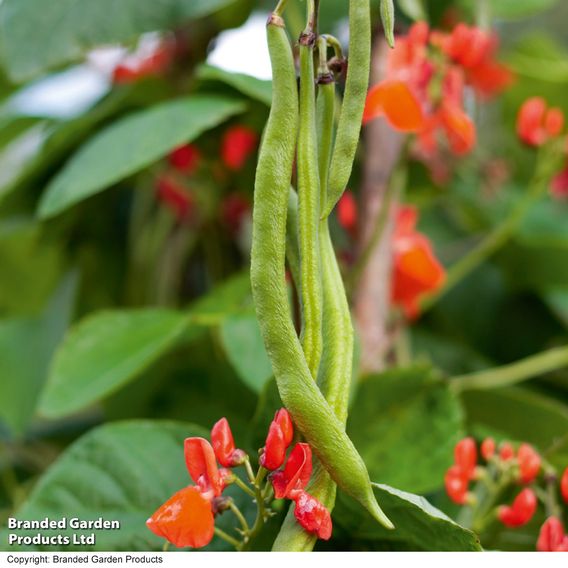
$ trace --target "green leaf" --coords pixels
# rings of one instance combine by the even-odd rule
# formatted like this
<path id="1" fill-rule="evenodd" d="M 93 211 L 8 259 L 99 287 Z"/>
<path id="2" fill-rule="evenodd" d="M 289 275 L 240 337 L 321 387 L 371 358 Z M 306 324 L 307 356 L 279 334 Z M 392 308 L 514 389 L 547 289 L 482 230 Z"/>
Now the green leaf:
<path id="1" fill-rule="evenodd" d="M 196 95 L 191 97 L 169 101 L 121 119 L 97 134 L 83 146 L 79 150 L 51 182 L 42 196 L 39 206 L 39 217 L 48 218 L 126 178 L 153 163 L 181 144 L 192 141 L 205 131 L 216 126 L 229 117 L 243 110 L 243 103 L 225 97 Z"/>
<path id="2" fill-rule="evenodd" d="M 246 74 L 229 72 L 217 67 L 206 64 L 203 64 L 197 69 L 196 74 L 197 78 L 203 81 L 213 81 L 225 83 L 245 95 L 251 98 L 270 106 L 272 99 L 272 83 L 268 80 L 262 80 Z"/>
<path id="3" fill-rule="evenodd" d="M 40 412 L 50 418 L 63 416 L 82 409 L 115 391 L 148 366 L 176 343 L 188 325 L 187 315 L 172 311 L 156 309 L 139 309 L 141 310 L 103 312 L 90 316 L 71 329 L 57 351 L 40 405 Z"/>
<path id="4" fill-rule="evenodd" d="M 450 392 L 445 384 L 433 378 L 432 370 L 428 367 L 414 367 L 389 371 L 380 375 L 372 376 L 362 382 L 349 414 L 348 431 L 367 465 L 371 477 L 410 491 L 423 492 L 434 490 L 442 485 L 445 471 L 451 464 L 454 446 L 462 434 L 462 411 L 457 397 Z"/>
<path id="5" fill-rule="evenodd" d="M 568 287 L 566 288 L 559 288 L 547 290 L 543 293 L 543 299 L 550 308 L 553 313 L 557 316 L 559 320 L 563 322 L 566 327 L 568 327 Z"/>
<path id="6" fill-rule="evenodd" d="M 260 393 L 265 385 L 273 374 L 271 363 L 266 352 L 258 323 L 255 315 L 234 315 L 226 318 L 221 327 L 220 332 L 221 339 L 229 360 L 243 381 L 256 393 Z"/>
<path id="7" fill-rule="evenodd" d="M 424 6 L 423 0 L 398 0 L 397 4 L 401 11 L 410 18 L 415 21 L 426 20 L 428 19 Z"/>
<path id="8" fill-rule="evenodd" d="M 93 429 L 68 448 L 41 478 L 27 500 L 14 516 L 21 520 L 42 519 L 46 517 L 54 520 L 77 517 L 84 520 L 100 519 L 120 521 L 120 530 L 95 530 L 96 542 L 95 547 L 69 546 L 64 550 L 91 549 L 99 551 L 115 551 L 125 550 L 138 551 L 161 550 L 164 541 L 148 530 L 145 523 L 149 516 L 174 493 L 191 483 L 184 461 L 183 452 L 184 438 L 192 436 L 208 437 L 207 431 L 195 425 L 178 422 L 156 422 L 140 420 L 113 423 Z M 67 536 L 74 532 L 89 534 L 93 530 L 81 531 L 64 530 L 60 531 L 42 531 L 43 534 L 62 534 Z M 224 515 L 231 524 L 234 519 L 229 515 Z M 26 531 L 9 531 L 24 535 Z M 214 540 L 214 548 L 220 544 Z"/>
<path id="9" fill-rule="evenodd" d="M 348 532 L 349 540 L 384 541 L 394 543 L 397 549 L 432 551 L 480 551 L 481 547 L 478 538 L 473 532 L 458 525 L 443 513 L 434 507 L 423 497 L 402 491 L 384 484 L 373 484 L 375 496 L 385 512 L 395 525 L 395 530 L 388 530 L 372 520 L 370 516 L 352 499 L 341 492 L 334 513 L 334 521 Z"/>
<path id="10" fill-rule="evenodd" d="M 47 376 L 47 368 L 57 344 L 62 337 L 69 323 L 77 284 L 77 277 L 70 273 L 63 280 L 42 314 L 33 318 L 20 318 L 0 321 L 0 367 L 2 371 L 2 380 L 0 380 L 0 418 L 17 434 L 23 434 L 34 415 L 38 398 Z"/>
<path id="11" fill-rule="evenodd" d="M 558 0 L 484 0 L 489 2 L 490 6 L 491 15 L 496 18 L 514 20 L 529 17 L 549 9 L 558 3 Z M 477 3 L 476 0 L 461 0 L 466 7 L 470 7 L 474 10 Z"/>
<path id="12" fill-rule="evenodd" d="M 116 0 L 50 0 L 47 8 L 44 0 L 4 0 L 0 6 L 0 51 L 3 57 L 3 63 L 13 81 L 22 82 L 44 73 L 51 68 L 80 59 L 94 47 L 104 44 L 131 41 L 144 32 L 178 28 L 188 21 L 205 16 L 233 3 L 234 0 Z"/>
<path id="13" fill-rule="evenodd" d="M 565 219 L 568 213 L 568 208 L 557 202 L 548 198 L 544 200 L 534 204 L 527 213 L 517 233 L 517 239 L 524 244 L 535 246 L 556 246 L 568 248 L 568 224 Z"/>

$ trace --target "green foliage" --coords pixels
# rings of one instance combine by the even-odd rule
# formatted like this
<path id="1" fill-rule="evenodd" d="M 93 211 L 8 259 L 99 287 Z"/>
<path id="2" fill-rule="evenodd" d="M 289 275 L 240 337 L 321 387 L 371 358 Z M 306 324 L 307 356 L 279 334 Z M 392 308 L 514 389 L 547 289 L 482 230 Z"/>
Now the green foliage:
<path id="1" fill-rule="evenodd" d="M 407 369 L 392 370 L 382 374 L 366 378 L 359 388 L 356 398 L 350 412 L 348 430 L 355 444 L 367 464 L 372 479 L 380 479 L 402 489 L 422 493 L 440 488 L 444 473 L 451 462 L 453 447 L 463 433 L 463 414 L 459 401 L 449 391 L 444 383 L 437 379 L 429 367 L 415 367 Z"/>
<path id="2" fill-rule="evenodd" d="M 477 536 L 471 531 L 461 527 L 421 496 L 405 492 L 383 484 L 374 484 L 375 495 L 384 507 L 385 511 L 396 527 L 394 531 L 390 531 L 372 521 L 369 515 L 360 509 L 353 500 L 341 493 L 333 517 L 342 529 L 347 532 L 348 538 L 363 542 L 372 549 L 388 549 L 389 545 L 403 550 L 430 551 L 480 551 L 481 547 Z"/>
<path id="3" fill-rule="evenodd" d="M 232 99 L 208 96 L 195 96 L 165 103 L 124 118 L 101 132 L 81 148 L 48 186 L 39 206 L 39 215 L 43 218 L 50 217 L 146 167 L 183 143 L 190 142 L 205 131 L 218 125 L 229 117 L 243 110 L 243 104 Z"/>

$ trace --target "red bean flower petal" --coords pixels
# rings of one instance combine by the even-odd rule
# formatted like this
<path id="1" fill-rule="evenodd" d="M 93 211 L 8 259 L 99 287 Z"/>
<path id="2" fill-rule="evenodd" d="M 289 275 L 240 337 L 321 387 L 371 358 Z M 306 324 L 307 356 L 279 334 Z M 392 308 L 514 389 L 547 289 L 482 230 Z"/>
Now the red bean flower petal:
<path id="1" fill-rule="evenodd" d="M 285 408 L 280 408 L 275 414 L 274 420 L 280 427 L 282 431 L 283 435 L 284 442 L 287 448 L 291 444 L 294 436 L 294 430 L 293 423 L 291 417 L 289 413 Z"/>
<path id="2" fill-rule="evenodd" d="M 233 436 L 228 422 L 226 418 L 221 418 L 213 427 L 211 433 L 211 439 L 214 452 L 217 459 L 223 467 L 234 467 L 243 463 L 246 454 L 241 450 L 235 448 Z"/>
<path id="3" fill-rule="evenodd" d="M 477 449 L 475 440 L 470 436 L 459 441 L 454 448 L 454 456 L 455 464 L 471 479 L 475 470 L 477 462 Z"/>
<path id="4" fill-rule="evenodd" d="M 524 483 L 531 483 L 538 475 L 541 465 L 541 457 L 532 446 L 524 442 L 519 448 L 517 455 L 517 458 L 519 465 L 520 480 Z"/>
<path id="5" fill-rule="evenodd" d="M 484 439 L 481 445 L 481 454 L 483 458 L 487 461 L 495 455 L 496 445 L 494 439 L 490 437 Z"/>
<path id="6" fill-rule="evenodd" d="M 566 503 L 568 503 L 568 466 L 564 471 L 561 480 L 560 489 L 561 487 L 561 493 L 563 498 Z"/>
<path id="7" fill-rule="evenodd" d="M 466 503 L 469 483 L 469 477 L 467 473 L 462 470 L 459 466 L 453 465 L 447 471 L 445 475 L 445 488 L 447 493 L 451 500 L 458 504 L 462 505 Z"/>
<path id="8" fill-rule="evenodd" d="M 541 528 L 537 542 L 537 550 L 541 552 L 553 552 L 557 551 L 568 550 L 568 538 L 565 534 L 563 524 L 557 517 L 551 516 L 544 523 Z"/>
<path id="9" fill-rule="evenodd" d="M 177 547 L 189 547 L 198 548 L 206 546 L 212 540 L 214 532 L 214 518 L 210 501 L 201 493 L 198 487 L 192 486 L 178 491 L 149 518 L 146 524 L 151 531 L 158 536 L 166 539 Z"/>
<path id="10" fill-rule="evenodd" d="M 185 459 L 187 468 L 190 475 L 193 480 L 203 492 L 212 491 L 214 497 L 220 496 L 224 488 L 224 483 L 219 471 L 216 460 L 214 451 L 210 443 L 203 438 L 197 437 L 192 437 L 185 440 L 184 447 Z"/>
<path id="11" fill-rule="evenodd" d="M 286 445 L 283 431 L 279 424 L 273 420 L 270 425 L 265 445 L 264 450 L 260 457 L 260 465 L 265 468 L 271 471 L 278 469 L 284 462 L 286 454 Z"/>
<path id="12" fill-rule="evenodd" d="M 515 498 L 511 506 L 503 506 L 499 508 L 498 515 L 499 520 L 505 525 L 509 527 L 517 527 L 522 526 L 529 522 L 535 513 L 537 506 L 537 499 L 533 490 L 529 488 L 525 488 Z"/>
<path id="13" fill-rule="evenodd" d="M 330 514 L 325 506 L 312 496 L 302 490 L 295 498 L 295 504 L 294 515 L 301 526 L 307 531 L 316 534 L 321 540 L 327 540 L 331 537 L 332 531 L 332 522 Z"/>
<path id="14" fill-rule="evenodd" d="M 258 141 L 258 135 L 255 131 L 244 125 L 237 125 L 227 129 L 223 137 L 221 147 L 221 155 L 223 162 L 229 170 L 237 171 L 243 168 L 247 159 L 256 148 Z"/>
<path id="15" fill-rule="evenodd" d="M 292 498 L 296 492 L 305 488 L 310 478 L 312 471 L 312 454 L 310 446 L 304 442 L 296 444 L 289 457 L 283 470 L 274 472 L 271 476 L 275 496 L 277 499 L 284 498 Z"/>

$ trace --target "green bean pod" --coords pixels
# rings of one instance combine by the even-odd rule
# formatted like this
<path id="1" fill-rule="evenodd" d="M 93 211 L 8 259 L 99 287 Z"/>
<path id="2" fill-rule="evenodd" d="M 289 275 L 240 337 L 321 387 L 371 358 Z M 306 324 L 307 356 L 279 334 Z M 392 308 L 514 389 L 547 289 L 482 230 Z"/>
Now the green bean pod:
<path id="1" fill-rule="evenodd" d="M 256 311 L 267 352 L 271 360 L 281 398 L 296 424 L 334 481 L 345 491 L 361 503 L 377 521 L 389 527 L 393 526 L 377 504 L 365 464 L 347 435 L 343 424 L 338 419 L 313 380 L 292 322 L 285 280 L 286 219 L 298 118 L 298 103 L 293 55 L 281 19 L 272 16 L 267 27 L 268 44 L 273 70 L 273 102 L 259 156 L 255 185 L 251 263 L 251 282 Z"/>
<path id="2" fill-rule="evenodd" d="M 349 0 L 349 61 L 354 62 L 348 65 L 346 83 L 343 102 L 338 125 L 336 140 L 331 161 L 327 197 L 325 204 L 322 208 L 322 218 L 327 217 L 331 212 L 344 191 L 349 179 L 359 139 L 362 119 L 368 86 L 370 67 L 371 37 L 370 6 L 370 0 Z"/>
<path id="3" fill-rule="evenodd" d="M 313 57 L 314 53 L 314 33 L 307 33 L 300 36 L 300 99 L 299 103 L 300 115 L 297 155 L 298 181 L 298 202 L 300 261 L 300 296 L 302 308 L 302 323 L 301 342 L 312 377 L 316 380 L 322 349 L 322 299 L 321 268 L 318 248 L 315 244 L 318 240 L 318 229 L 320 213 L 320 186 L 318 168 L 316 120 L 315 82 Z"/>
<path id="4" fill-rule="evenodd" d="M 389 46 L 393 49 L 395 41 L 394 38 L 394 33 L 395 13 L 394 4 L 393 0 L 381 0 L 380 4 L 380 8 L 381 18 L 383 26 L 385 37 Z"/>

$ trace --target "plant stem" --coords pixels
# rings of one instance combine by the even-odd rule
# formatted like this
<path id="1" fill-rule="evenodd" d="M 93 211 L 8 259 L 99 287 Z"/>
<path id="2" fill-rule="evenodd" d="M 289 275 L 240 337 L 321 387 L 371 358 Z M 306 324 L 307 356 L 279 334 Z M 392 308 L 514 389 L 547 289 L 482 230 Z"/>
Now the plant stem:
<path id="1" fill-rule="evenodd" d="M 235 475 L 235 478 L 234 483 L 246 493 L 250 496 L 254 498 L 255 497 L 255 493 L 254 492 L 251 488 L 247 486 L 245 482 L 242 481 L 239 477 Z"/>
<path id="2" fill-rule="evenodd" d="M 221 529 L 217 527 L 215 527 L 214 531 L 216 535 L 227 542 L 232 545 L 238 550 L 240 550 L 242 546 L 242 543 L 240 542 L 235 538 L 231 536 Z"/>
<path id="3" fill-rule="evenodd" d="M 511 364 L 505 365 L 484 371 L 458 376 L 451 379 L 450 388 L 457 392 L 461 392 L 465 390 L 483 390 L 503 387 L 515 384 L 563 367 L 568 366 L 568 346 L 558 347 L 526 358 Z"/>
<path id="4" fill-rule="evenodd" d="M 241 524 L 242 530 L 246 540 L 248 540 L 250 533 L 250 528 L 246 519 L 239 509 L 232 500 L 229 503 L 229 508 L 237 518 L 240 524 Z"/>
<path id="5" fill-rule="evenodd" d="M 525 195 L 511 211 L 508 217 L 474 248 L 448 270 L 446 280 L 443 287 L 435 293 L 426 297 L 421 303 L 421 312 L 425 313 L 461 281 L 504 245 L 514 234 L 529 210 L 548 188 L 551 177 L 558 168 L 558 158 L 556 148 L 548 146 L 540 151 L 537 161 L 535 172 Z"/>

